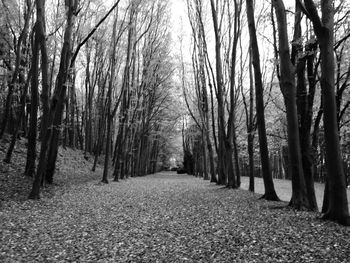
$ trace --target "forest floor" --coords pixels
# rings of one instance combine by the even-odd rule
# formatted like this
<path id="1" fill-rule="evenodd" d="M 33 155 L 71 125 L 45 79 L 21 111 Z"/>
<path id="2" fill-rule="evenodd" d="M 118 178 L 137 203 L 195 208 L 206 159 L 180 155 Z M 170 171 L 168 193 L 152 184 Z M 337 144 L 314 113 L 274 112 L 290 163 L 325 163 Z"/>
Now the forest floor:
<path id="1" fill-rule="evenodd" d="M 45 189 L 41 201 L 26 200 L 31 180 L 21 177 L 19 169 L 21 150 L 18 146 L 14 158 L 14 164 L 0 167 L 2 205 L 0 209 L 0 262 L 348 262 L 350 258 L 350 229 L 331 222 L 319 219 L 320 214 L 316 213 L 296 211 L 286 207 L 287 202 L 269 202 L 257 199 L 261 196 L 242 189 L 231 190 L 191 176 L 167 172 L 105 184 L 100 183 L 101 169 L 94 173 L 90 172 L 91 162 L 84 159 L 82 153 L 69 150 L 60 150 L 56 184 Z M 5 182 L 15 181 L 22 182 L 27 180 L 28 184 L 9 193 L 3 189 Z"/>
<path id="2" fill-rule="evenodd" d="M 12 160 L 10 164 L 3 162 L 10 140 L 10 136 L 6 133 L 5 136 L 0 142 L 0 208 L 4 201 L 17 202 L 22 202 L 28 199 L 28 196 L 33 182 L 32 178 L 24 176 L 27 148 L 26 146 L 27 140 L 23 138 L 17 141 L 12 157 Z M 44 198 L 53 196 L 56 191 L 61 191 L 68 188 L 74 184 L 79 184 L 102 178 L 102 165 L 97 165 L 96 171 L 92 173 L 91 169 L 93 165 L 93 156 L 87 155 L 84 159 L 84 153 L 79 150 L 74 150 L 70 148 L 66 148 L 60 147 L 58 153 L 53 185 L 45 186 L 42 195 Z M 37 149 L 37 155 L 39 157 L 40 145 L 38 142 Z"/>
<path id="3" fill-rule="evenodd" d="M 289 202 L 291 198 L 292 194 L 292 188 L 291 181 L 289 180 L 277 179 L 273 179 L 277 195 L 283 201 Z M 315 193 L 318 206 L 318 207 L 321 212 L 323 202 L 324 190 L 324 184 L 320 183 L 314 183 Z M 259 194 L 263 194 L 264 192 L 264 186 L 262 178 L 254 178 L 255 182 L 255 192 Z M 249 177 L 242 177 L 241 180 L 241 188 L 247 190 L 249 189 Z M 348 206 L 350 211 L 350 188 L 347 188 Z"/>

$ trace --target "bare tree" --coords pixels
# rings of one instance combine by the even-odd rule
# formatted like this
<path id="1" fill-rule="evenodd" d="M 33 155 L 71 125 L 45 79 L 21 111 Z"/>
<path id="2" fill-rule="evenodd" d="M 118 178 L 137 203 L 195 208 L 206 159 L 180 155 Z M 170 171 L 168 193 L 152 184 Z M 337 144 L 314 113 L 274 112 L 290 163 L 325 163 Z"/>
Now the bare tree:
<path id="1" fill-rule="evenodd" d="M 252 57 L 252 61 L 254 69 L 255 91 L 257 118 L 257 122 L 259 137 L 260 154 L 261 158 L 262 169 L 263 177 L 264 181 L 265 193 L 262 198 L 269 200 L 279 200 L 279 199 L 275 191 L 271 173 L 269 159 L 267 143 L 266 133 L 264 112 L 263 89 L 262 79 L 260 65 L 260 58 L 255 26 L 253 0 L 247 0 L 247 14 L 249 30 L 251 47 Z"/>
<path id="2" fill-rule="evenodd" d="M 50 168 L 50 175 L 46 173 L 45 180 L 52 181 L 57 153 L 58 140 L 59 126 L 61 122 L 63 108 L 63 104 L 68 83 L 68 75 L 71 53 L 71 42 L 72 30 L 74 23 L 74 18 L 76 14 L 78 5 L 78 1 L 74 0 L 70 0 L 65 3 L 68 11 L 67 14 L 67 22 L 64 37 L 64 43 L 62 49 L 61 56 L 60 69 L 57 77 L 56 86 L 51 103 L 48 122 L 48 126 L 42 141 L 42 146 L 38 168 L 33 184 L 32 190 L 29 196 L 30 199 L 40 199 L 40 186 L 47 168 Z"/>
<path id="3" fill-rule="evenodd" d="M 280 83 L 280 87 L 285 100 L 287 118 L 288 138 L 288 155 L 289 167 L 292 178 L 292 198 L 290 202 L 290 205 L 299 209 L 305 208 L 309 209 L 310 207 L 308 198 L 302 164 L 300 141 L 297 112 L 296 97 L 296 88 L 294 72 L 294 68 L 289 53 L 289 44 L 287 30 L 287 25 L 284 5 L 282 0 L 278 0 L 273 2 L 275 8 L 277 20 L 279 36 L 279 49 L 280 67 L 281 69 L 280 74 L 281 78 Z M 296 16 L 300 15 L 300 13 L 296 12 Z M 297 23 L 300 18 L 296 17 Z M 295 30 L 299 30 L 298 25 Z"/>
<path id="4" fill-rule="evenodd" d="M 302 6 L 305 13 L 312 22 L 315 33 L 319 42 L 321 61 L 321 86 L 323 98 L 323 108 L 324 112 L 323 116 L 324 128 L 325 132 L 327 169 L 327 181 L 328 185 L 325 195 L 328 199 L 323 203 L 326 205 L 324 219 L 334 220 L 344 225 L 350 225 L 350 220 L 346 190 L 345 176 L 340 149 L 339 136 L 337 121 L 337 113 L 335 95 L 335 75 L 334 44 L 334 38 L 333 34 L 334 26 L 334 16 L 333 1 L 329 0 L 322 1 L 321 10 L 322 17 L 320 18 L 316 7 L 314 1 L 310 0 L 304 0 L 304 5 L 301 1 L 297 2 Z"/>

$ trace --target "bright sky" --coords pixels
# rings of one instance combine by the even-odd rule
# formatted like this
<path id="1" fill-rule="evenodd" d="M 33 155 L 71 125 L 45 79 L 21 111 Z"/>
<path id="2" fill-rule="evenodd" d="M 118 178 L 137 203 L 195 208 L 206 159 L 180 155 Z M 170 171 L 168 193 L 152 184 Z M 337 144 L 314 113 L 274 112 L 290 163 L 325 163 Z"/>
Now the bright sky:
<path id="1" fill-rule="evenodd" d="M 172 17 L 172 24 L 174 29 L 178 31 L 181 27 L 182 21 L 181 23 L 181 20 L 186 20 L 182 22 L 186 22 L 187 22 L 187 14 L 186 5 L 184 1 L 185 0 L 170 0 L 171 9 Z"/>
<path id="2" fill-rule="evenodd" d="M 184 0 L 170 0 L 170 3 L 172 19 L 171 23 L 172 27 L 174 45 L 173 47 L 175 52 L 178 53 L 180 49 L 179 37 L 183 37 L 183 46 L 189 47 L 191 42 L 190 37 L 191 31 L 190 26 L 187 15 L 187 8 Z M 188 50 L 184 50 L 185 53 Z"/>

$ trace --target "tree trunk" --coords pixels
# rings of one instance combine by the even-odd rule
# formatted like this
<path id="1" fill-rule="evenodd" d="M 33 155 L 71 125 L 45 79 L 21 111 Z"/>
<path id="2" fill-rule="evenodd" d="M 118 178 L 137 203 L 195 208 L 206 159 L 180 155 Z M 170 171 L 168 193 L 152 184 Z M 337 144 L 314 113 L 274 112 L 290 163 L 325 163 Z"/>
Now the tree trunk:
<path id="1" fill-rule="evenodd" d="M 297 99 L 298 113 L 300 121 L 299 131 L 300 137 L 300 143 L 302 159 L 302 164 L 305 181 L 306 190 L 309 204 L 309 209 L 314 211 L 318 210 L 314 188 L 313 181 L 313 175 L 311 153 L 310 133 L 311 123 L 307 123 L 306 117 L 309 113 L 307 112 L 308 110 L 307 92 L 304 78 L 305 70 L 305 59 L 301 58 L 297 61 Z"/>
<path id="2" fill-rule="evenodd" d="M 39 47 L 40 43 L 39 30 L 40 12 L 37 15 L 37 21 L 35 25 L 35 41 L 33 46 L 32 57 L 32 63 L 31 68 L 32 72 L 31 85 L 31 101 L 30 122 L 30 126 L 28 136 L 28 146 L 26 163 L 25 170 L 25 175 L 28 176 L 33 177 L 35 173 L 36 150 L 37 130 L 37 118 L 39 99 L 38 93 L 39 73 Z"/>
<path id="3" fill-rule="evenodd" d="M 205 131 L 202 131 L 201 142 L 202 149 L 203 163 L 203 179 L 205 180 L 209 180 L 209 178 L 207 166 L 207 155 L 206 140 Z"/>
<path id="4" fill-rule="evenodd" d="M 251 47 L 252 51 L 252 59 L 254 70 L 256 101 L 257 123 L 258 127 L 259 141 L 260 153 L 262 169 L 263 180 L 264 182 L 265 192 L 262 198 L 269 200 L 279 200 L 274 187 L 269 161 L 269 156 L 267 142 L 264 111 L 263 90 L 262 77 L 261 75 L 259 50 L 257 41 L 255 25 L 253 2 L 252 0 L 247 0 L 247 14 Z"/>
<path id="5" fill-rule="evenodd" d="M 45 177 L 49 182 L 53 175 L 57 154 L 59 127 L 62 118 L 63 104 L 66 92 L 68 76 L 71 54 L 71 40 L 74 18 L 78 4 L 78 0 L 70 0 L 65 2 L 67 10 L 67 23 L 64 35 L 64 43 L 62 49 L 60 67 L 57 77 L 56 86 L 50 106 L 47 129 L 44 134 L 42 142 L 39 162 L 37 171 L 31 192 L 29 196 L 30 199 L 40 199 L 40 186 L 48 166 L 53 174 L 46 174 Z M 37 0 L 37 11 L 39 2 L 42 13 L 44 9 L 44 1 Z"/>
<path id="6" fill-rule="evenodd" d="M 329 0 L 322 1 L 321 9 L 322 13 L 322 21 L 319 17 L 313 0 L 305 0 L 305 5 L 314 26 L 314 30 L 318 39 L 320 47 L 321 67 L 321 86 L 323 98 L 323 108 L 324 112 L 323 116 L 324 128 L 325 132 L 327 181 L 329 185 L 326 189 L 329 200 L 329 206 L 323 218 L 336 221 L 344 225 L 350 225 L 350 220 L 347 196 L 346 183 L 340 148 L 337 120 L 337 111 L 335 95 L 335 65 L 333 45 L 334 45 L 334 14 L 333 1 Z"/>
<path id="7" fill-rule="evenodd" d="M 209 157 L 210 173 L 211 175 L 210 182 L 212 182 L 216 183 L 217 181 L 215 167 L 214 160 L 214 156 L 212 146 L 210 139 L 209 131 L 207 128 L 206 133 L 206 138 L 208 151 Z M 209 122 L 207 122 L 207 126 L 209 129 Z"/>
<path id="8" fill-rule="evenodd" d="M 127 52 L 124 70 L 123 77 L 121 95 L 120 93 L 121 102 L 121 106 L 119 114 L 119 125 L 116 144 L 116 152 L 115 165 L 113 174 L 114 178 L 114 181 L 118 181 L 118 179 L 124 179 L 124 175 L 125 170 L 124 163 L 125 151 L 124 146 L 126 145 L 124 140 L 127 138 L 126 133 L 127 127 L 128 107 L 130 79 L 130 63 L 132 59 L 132 52 L 134 45 L 134 27 L 133 20 L 135 11 L 135 7 L 133 3 L 132 3 L 129 15 L 128 39 L 127 46 Z"/>
<path id="9" fill-rule="evenodd" d="M 340 149 L 339 136 L 337 125 L 336 108 L 334 88 L 334 67 L 333 44 L 333 17 L 330 15 L 333 14 L 331 1 L 325 1 L 329 5 L 324 7 L 323 14 L 328 13 L 330 17 L 323 19 L 327 27 L 319 38 L 321 54 L 321 69 L 322 73 L 321 80 L 321 86 L 323 95 L 324 109 L 324 123 L 327 158 L 328 162 L 326 166 L 327 170 L 327 178 L 329 185 L 329 191 L 330 205 L 323 218 L 339 221 L 338 222 L 345 225 L 350 225 L 350 220 L 348 208 L 348 202 L 347 198 L 345 177 Z"/>
<path id="10" fill-rule="evenodd" d="M 108 184 L 108 174 L 110 154 L 111 144 L 110 146 L 111 138 L 111 127 L 113 120 L 113 115 L 111 111 L 112 101 L 112 93 L 114 82 L 115 75 L 116 71 L 116 48 L 117 44 L 116 33 L 117 19 L 117 15 L 114 19 L 113 27 L 111 44 L 110 59 L 111 70 L 110 74 L 110 78 L 107 95 L 107 132 L 106 141 L 105 156 L 104 169 L 103 173 L 102 182 Z"/>
<path id="11" fill-rule="evenodd" d="M 249 107 L 247 119 L 247 131 L 248 135 L 247 137 L 247 141 L 249 164 L 249 191 L 255 192 L 254 172 L 254 165 L 255 167 L 254 160 L 254 112 L 254 91 L 253 70 L 252 65 L 253 64 L 249 63 L 250 88 L 249 95 Z M 249 51 L 249 52 L 249 60 L 251 63 L 252 57 L 251 51 Z"/>
<path id="12" fill-rule="evenodd" d="M 100 87 L 101 91 L 98 93 L 102 94 L 100 99 L 99 106 L 99 113 L 98 128 L 98 132 L 95 146 L 95 150 L 94 163 L 92 169 L 92 171 L 95 171 L 96 169 L 98 158 L 101 153 L 102 150 L 105 133 L 105 124 L 107 120 L 106 121 L 105 114 L 105 107 L 103 106 L 104 102 L 104 91 L 105 85 L 102 86 L 104 87 Z"/>
<path id="13" fill-rule="evenodd" d="M 75 83 L 76 73 L 74 68 L 73 79 L 73 83 L 70 90 L 70 96 L 69 100 L 70 104 L 69 103 L 70 112 L 69 116 L 66 116 L 69 118 L 68 135 L 69 141 L 68 145 L 73 149 L 77 148 L 76 147 L 76 133 L 75 114 L 76 114 L 75 109 L 75 102 L 76 104 L 75 95 Z"/>
<path id="14" fill-rule="evenodd" d="M 108 173 L 110 154 L 110 145 L 109 145 L 111 137 L 111 126 L 112 120 L 110 112 L 110 109 L 108 109 L 107 128 L 106 144 L 105 153 L 105 157 L 103 174 L 102 181 L 103 183 L 108 184 Z M 110 108 L 110 105 L 109 106 Z"/>
<path id="15" fill-rule="evenodd" d="M 18 120 L 16 124 L 15 130 L 12 135 L 10 144 L 6 154 L 6 156 L 4 160 L 5 163 L 11 163 L 12 154 L 15 146 L 16 140 L 18 136 L 21 125 L 22 122 L 25 116 L 25 110 L 26 98 L 28 91 L 29 86 L 32 74 L 32 70 L 30 70 L 28 76 L 28 77 L 23 90 L 22 93 L 20 101 L 20 111 Z"/>
<path id="16" fill-rule="evenodd" d="M 233 153 L 235 160 L 235 164 L 236 182 L 236 186 L 239 187 L 240 187 L 241 183 L 241 173 L 239 163 L 240 163 L 239 160 L 238 147 L 237 143 L 236 128 L 234 128 L 233 135 Z"/>
<path id="17" fill-rule="evenodd" d="M 217 10 L 215 6 L 214 0 L 211 0 L 211 10 L 214 29 L 215 37 L 215 44 L 216 66 L 217 98 L 218 118 L 218 132 L 219 136 L 218 158 L 218 184 L 226 184 L 227 180 L 227 171 L 225 163 L 227 161 L 231 161 L 230 159 L 226 158 L 227 150 L 225 126 L 225 114 L 223 96 L 223 72 L 222 68 L 221 47 L 221 39 L 218 18 Z"/>
<path id="18" fill-rule="evenodd" d="M 275 8 L 277 20 L 279 36 L 279 53 L 281 74 L 280 81 L 280 86 L 284 99 L 286 107 L 288 138 L 289 167 L 292 178 L 292 196 L 289 205 L 298 209 L 310 209 L 310 205 L 307 197 L 307 193 L 304 175 L 303 171 L 298 122 L 296 99 L 295 71 L 289 53 L 289 44 L 287 32 L 287 25 L 284 5 L 282 0 L 274 0 L 273 4 Z M 296 19 L 295 31 L 301 30 L 297 24 L 301 18 L 300 17 L 300 11 L 296 11 Z M 299 35 L 296 31 L 294 35 Z"/>

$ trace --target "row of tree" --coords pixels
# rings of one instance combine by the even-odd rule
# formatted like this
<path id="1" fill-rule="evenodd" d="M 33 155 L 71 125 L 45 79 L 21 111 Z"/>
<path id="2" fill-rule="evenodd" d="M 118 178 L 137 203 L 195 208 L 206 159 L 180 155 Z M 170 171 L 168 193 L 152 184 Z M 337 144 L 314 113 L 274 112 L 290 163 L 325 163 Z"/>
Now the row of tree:
<path id="1" fill-rule="evenodd" d="M 11 141 L 4 161 L 10 163 L 17 137 L 25 135 L 28 139 L 28 148 L 25 175 L 33 177 L 33 185 L 29 198 L 34 199 L 40 198 L 40 186 L 53 183 L 59 145 L 83 149 L 87 159 L 90 154 L 94 156 L 94 171 L 99 158 L 103 154 L 104 161 L 103 182 L 108 183 L 109 171 L 112 167 L 114 181 L 131 176 L 140 176 L 160 169 L 161 161 L 165 161 L 169 141 L 168 138 L 173 132 L 178 113 L 174 110 L 174 98 L 172 80 L 173 65 L 171 61 L 170 51 L 169 12 L 168 1 L 118 0 L 108 9 L 98 1 L 67 0 L 63 2 L 41 0 L 11 1 L 3 0 L 1 4 L 1 92 L 2 96 L 0 138 L 4 136 L 5 132 L 12 134 Z M 39 157 L 37 155 L 37 138 L 41 141 Z"/>
<path id="2" fill-rule="evenodd" d="M 249 189 L 254 192 L 254 178 L 256 162 L 254 137 L 257 129 L 260 158 L 260 166 L 265 188 L 265 193 L 262 198 L 269 200 L 278 200 L 273 183 L 271 160 L 274 156 L 268 152 L 275 147 L 267 144 L 277 137 L 279 145 L 286 172 L 292 181 L 292 196 L 289 205 L 297 209 L 317 211 L 317 206 L 314 187 L 314 179 L 321 165 L 325 166 L 325 196 L 322 210 L 324 218 L 334 220 L 346 225 L 350 225 L 346 187 L 347 144 L 349 95 L 349 42 L 350 32 L 348 15 L 350 6 L 343 1 L 324 0 L 319 7 L 313 0 L 296 0 L 291 10 L 286 9 L 282 0 L 274 0 L 270 5 L 239 0 L 212 0 L 206 5 L 200 0 L 187 0 L 188 16 L 192 30 L 191 61 L 186 63 L 182 55 L 180 74 L 183 80 L 182 86 L 186 104 L 192 121 L 183 130 L 185 163 L 193 162 L 194 173 L 208 179 L 210 174 L 212 180 L 231 188 L 238 188 L 245 161 L 250 179 Z M 245 154 L 242 149 L 246 150 L 248 158 L 241 158 Z M 341 143 L 339 134 L 345 134 Z M 288 19 L 295 20 L 291 27 Z M 282 125 L 278 125 L 278 119 L 282 119 Z M 281 92 L 275 92 L 278 86 Z"/>

